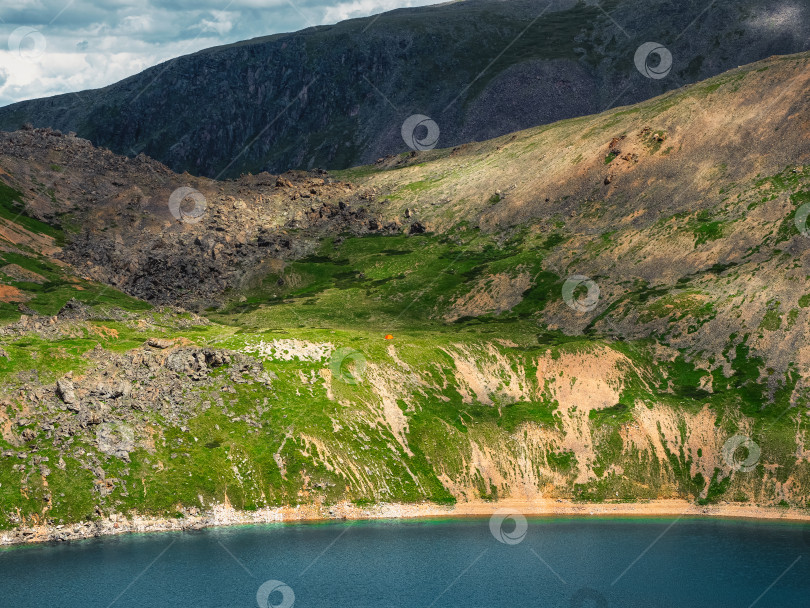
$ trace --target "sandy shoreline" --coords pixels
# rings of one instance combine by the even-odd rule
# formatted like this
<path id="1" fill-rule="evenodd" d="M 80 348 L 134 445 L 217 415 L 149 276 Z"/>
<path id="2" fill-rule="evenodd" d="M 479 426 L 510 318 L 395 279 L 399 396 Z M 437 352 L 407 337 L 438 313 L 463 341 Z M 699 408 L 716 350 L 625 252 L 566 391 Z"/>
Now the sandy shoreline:
<path id="1" fill-rule="evenodd" d="M 350 503 L 341 503 L 333 505 L 301 505 L 294 507 L 265 508 L 254 511 L 238 511 L 227 505 L 218 505 L 206 513 L 178 518 L 162 518 L 138 515 L 126 516 L 119 514 L 95 521 L 55 526 L 47 525 L 23 526 L 13 530 L 0 532 L 0 546 L 48 542 L 57 542 L 121 534 L 189 530 L 199 530 L 205 528 L 256 524 L 355 520 L 490 517 L 495 511 L 519 514 L 528 517 L 698 517 L 801 522 L 810 522 L 810 510 L 742 504 L 722 504 L 702 506 L 685 500 L 665 499 L 639 503 L 581 503 L 555 499 L 517 500 L 506 499 L 494 502 L 476 501 L 447 506 L 430 503 L 405 504 L 399 503 L 384 503 L 368 506 L 360 506 Z"/>

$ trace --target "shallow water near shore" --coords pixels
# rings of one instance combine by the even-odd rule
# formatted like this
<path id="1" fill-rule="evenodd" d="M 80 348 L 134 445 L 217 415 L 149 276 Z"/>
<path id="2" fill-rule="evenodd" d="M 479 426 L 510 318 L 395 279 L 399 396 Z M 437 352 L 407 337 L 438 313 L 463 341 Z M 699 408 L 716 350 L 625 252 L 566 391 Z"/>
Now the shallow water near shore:
<path id="1" fill-rule="evenodd" d="M 187 532 L 119 536 L 61 544 L 10 548 L 0 552 L 0 605 L 19 607 L 57 605 L 64 608 L 206 607 L 256 607 L 258 591 L 267 580 L 279 581 L 289 588 L 270 593 L 265 585 L 263 606 L 366 607 L 582 607 L 730 607 L 805 606 L 810 595 L 810 527 L 800 524 L 681 519 L 538 519 L 530 519 L 523 537 L 507 519 L 501 541 L 491 532 L 489 519 L 390 521 L 250 526 Z"/>

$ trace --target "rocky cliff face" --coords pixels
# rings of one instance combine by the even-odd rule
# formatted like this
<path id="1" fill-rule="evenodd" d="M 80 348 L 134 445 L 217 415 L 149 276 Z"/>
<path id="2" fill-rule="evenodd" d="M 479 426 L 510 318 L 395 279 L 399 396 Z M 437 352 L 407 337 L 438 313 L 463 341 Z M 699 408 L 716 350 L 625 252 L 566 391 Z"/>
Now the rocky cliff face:
<path id="1" fill-rule="evenodd" d="M 773 54 L 793 53 L 808 49 L 810 21 L 804 3 L 719 0 L 708 9 L 700 2 L 613 0 L 596 5 L 572 0 L 495 2 L 490 0 L 471 0 L 423 8 L 398 10 L 378 16 L 215 48 L 173 60 L 103 89 L 20 103 L 0 109 L 0 127 L 11 131 L 26 123 L 74 132 L 100 146 L 131 157 L 142 152 L 178 171 L 213 177 L 320 167 L 338 169 L 374 161 L 378 157 L 406 150 L 400 130 L 406 118 L 417 113 L 431 117 L 440 128 L 439 146 L 448 147 L 638 101 Z M 633 65 L 637 47 L 651 40 L 663 44 L 672 55 L 672 68 L 665 78 L 648 78 Z"/>

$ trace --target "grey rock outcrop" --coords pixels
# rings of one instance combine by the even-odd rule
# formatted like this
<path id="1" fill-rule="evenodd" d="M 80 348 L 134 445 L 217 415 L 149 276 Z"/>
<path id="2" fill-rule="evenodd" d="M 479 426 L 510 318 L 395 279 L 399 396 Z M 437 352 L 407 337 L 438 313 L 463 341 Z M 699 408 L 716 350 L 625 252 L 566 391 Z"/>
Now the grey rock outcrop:
<path id="1" fill-rule="evenodd" d="M 76 403 L 76 397 L 73 382 L 67 378 L 62 378 L 57 381 L 56 391 L 57 395 L 65 404 L 72 405 Z"/>

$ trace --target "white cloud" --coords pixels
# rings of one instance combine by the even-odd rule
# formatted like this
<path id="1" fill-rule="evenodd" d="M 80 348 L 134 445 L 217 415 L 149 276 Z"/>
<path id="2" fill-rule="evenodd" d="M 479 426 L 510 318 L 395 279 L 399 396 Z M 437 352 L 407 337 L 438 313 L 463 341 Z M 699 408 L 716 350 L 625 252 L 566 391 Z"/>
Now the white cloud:
<path id="1" fill-rule="evenodd" d="M 435 0 L 352 0 L 348 2 L 341 2 L 333 6 L 325 7 L 323 18 L 321 24 L 332 23 L 352 18 L 356 18 L 400 8 L 407 7 L 422 6 L 436 3 Z"/>
<path id="2" fill-rule="evenodd" d="M 155 28 L 151 15 L 141 15 L 129 15 L 123 18 L 118 26 L 117 31 L 120 35 L 129 36 L 136 36 L 140 34 L 151 33 Z"/>
<path id="3" fill-rule="evenodd" d="M 203 19 L 200 23 L 201 30 L 204 32 L 209 31 L 215 32 L 217 35 L 222 36 L 229 33 L 233 28 L 234 24 L 231 17 L 231 13 L 223 11 L 212 11 L 213 19 Z"/>

